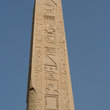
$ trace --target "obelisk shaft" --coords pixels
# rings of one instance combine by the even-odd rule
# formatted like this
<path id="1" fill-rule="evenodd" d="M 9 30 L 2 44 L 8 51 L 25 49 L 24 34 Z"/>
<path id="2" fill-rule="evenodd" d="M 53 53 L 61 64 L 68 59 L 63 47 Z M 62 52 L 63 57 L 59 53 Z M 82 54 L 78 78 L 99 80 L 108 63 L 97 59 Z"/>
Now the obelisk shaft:
<path id="1" fill-rule="evenodd" d="M 35 4 L 33 22 L 32 37 L 30 57 L 30 64 L 29 75 L 28 84 L 27 105 L 27 110 L 74 110 L 73 96 L 72 93 L 71 80 L 70 76 L 68 59 L 66 43 L 64 26 L 63 17 L 62 11 L 61 0 L 36 0 Z"/>

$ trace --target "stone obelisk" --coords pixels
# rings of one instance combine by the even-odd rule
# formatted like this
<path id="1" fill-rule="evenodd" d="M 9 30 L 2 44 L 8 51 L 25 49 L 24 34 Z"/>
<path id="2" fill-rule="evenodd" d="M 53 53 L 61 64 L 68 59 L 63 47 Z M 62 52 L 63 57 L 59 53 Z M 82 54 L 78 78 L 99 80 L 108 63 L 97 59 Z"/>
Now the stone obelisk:
<path id="1" fill-rule="evenodd" d="M 30 61 L 29 68 L 28 86 L 27 101 L 27 110 L 74 110 L 73 96 L 72 91 L 70 74 L 69 67 L 68 59 L 66 41 L 65 36 L 64 21 L 63 23 L 62 5 L 61 0 L 36 0 L 35 2 L 33 14 L 32 36 L 31 41 Z"/>

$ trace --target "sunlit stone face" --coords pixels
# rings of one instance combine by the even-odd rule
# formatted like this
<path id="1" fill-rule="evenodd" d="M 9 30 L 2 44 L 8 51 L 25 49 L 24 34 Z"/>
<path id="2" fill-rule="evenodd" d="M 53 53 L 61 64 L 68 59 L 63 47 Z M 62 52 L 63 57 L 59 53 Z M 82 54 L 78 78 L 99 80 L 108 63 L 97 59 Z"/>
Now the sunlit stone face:
<path id="1" fill-rule="evenodd" d="M 33 23 L 32 37 L 31 52 L 30 70 L 29 77 L 29 81 L 28 85 L 29 85 L 28 89 L 27 106 L 27 110 L 74 110 L 73 98 L 72 93 L 71 83 L 70 76 L 67 51 L 65 36 L 65 33 L 63 19 L 62 11 L 61 2 L 60 0 L 36 0 L 35 5 Z"/>

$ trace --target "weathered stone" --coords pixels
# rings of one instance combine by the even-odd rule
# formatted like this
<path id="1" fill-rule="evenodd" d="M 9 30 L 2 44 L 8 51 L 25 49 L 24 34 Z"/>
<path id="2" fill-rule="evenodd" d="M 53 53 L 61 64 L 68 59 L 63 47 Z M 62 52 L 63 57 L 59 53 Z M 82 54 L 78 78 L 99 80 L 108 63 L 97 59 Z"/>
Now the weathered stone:
<path id="1" fill-rule="evenodd" d="M 61 0 L 36 0 L 35 2 L 33 18 L 32 38 L 31 42 L 30 63 L 29 75 L 28 84 L 27 105 L 27 110 L 74 110 L 73 96 L 72 93 L 71 81 L 69 68 L 67 51 L 64 27 L 62 9 L 61 4 Z"/>

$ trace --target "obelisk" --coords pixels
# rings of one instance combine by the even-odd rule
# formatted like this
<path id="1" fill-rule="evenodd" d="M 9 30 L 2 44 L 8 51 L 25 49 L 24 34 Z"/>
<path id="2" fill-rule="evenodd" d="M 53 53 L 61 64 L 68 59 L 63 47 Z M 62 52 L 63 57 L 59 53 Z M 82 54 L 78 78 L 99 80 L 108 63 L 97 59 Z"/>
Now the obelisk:
<path id="1" fill-rule="evenodd" d="M 72 90 L 70 73 L 68 59 L 66 41 L 65 36 L 64 21 L 63 23 L 62 5 L 61 0 L 36 0 L 35 2 L 33 14 L 33 23 L 32 28 L 31 47 L 30 55 L 29 74 L 28 81 L 27 106 L 27 110 L 74 110 L 74 106 Z"/>

